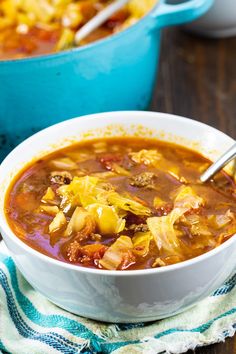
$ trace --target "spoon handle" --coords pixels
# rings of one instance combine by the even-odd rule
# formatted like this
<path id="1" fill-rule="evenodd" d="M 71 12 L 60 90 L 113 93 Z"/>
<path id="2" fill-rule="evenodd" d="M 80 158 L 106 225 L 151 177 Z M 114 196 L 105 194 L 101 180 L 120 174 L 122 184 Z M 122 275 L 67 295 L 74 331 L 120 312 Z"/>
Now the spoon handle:
<path id="1" fill-rule="evenodd" d="M 227 150 L 225 154 L 224 154 L 214 163 L 200 176 L 200 180 L 201 182 L 205 182 L 221 169 L 233 159 L 236 155 L 236 143 L 228 150 Z"/>
<path id="2" fill-rule="evenodd" d="M 117 11 L 127 4 L 129 0 L 116 0 L 116 1 L 109 5 L 103 10 L 101 11 L 95 16 L 76 32 L 75 37 L 75 43 L 78 45 L 80 41 L 84 39 L 86 37 L 97 28 L 105 22 Z"/>

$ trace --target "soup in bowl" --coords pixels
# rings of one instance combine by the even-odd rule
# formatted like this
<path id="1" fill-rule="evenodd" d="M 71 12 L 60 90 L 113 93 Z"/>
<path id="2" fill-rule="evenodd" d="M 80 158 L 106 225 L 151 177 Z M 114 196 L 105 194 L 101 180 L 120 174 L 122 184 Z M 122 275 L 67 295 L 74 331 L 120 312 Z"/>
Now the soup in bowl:
<path id="1" fill-rule="evenodd" d="M 6 158 L 1 167 L 1 228 L 4 239 L 22 273 L 31 284 L 53 302 L 70 311 L 87 317 L 114 322 L 128 322 L 147 321 L 165 317 L 181 311 L 207 295 L 223 282 L 232 272 L 235 266 L 235 251 L 236 211 L 235 182 L 229 171 L 220 172 L 210 182 L 200 184 L 199 176 L 219 154 L 232 144 L 232 140 L 220 132 L 201 123 L 170 115 L 150 112 L 112 112 L 74 119 L 51 127 L 33 136 L 20 145 Z"/>

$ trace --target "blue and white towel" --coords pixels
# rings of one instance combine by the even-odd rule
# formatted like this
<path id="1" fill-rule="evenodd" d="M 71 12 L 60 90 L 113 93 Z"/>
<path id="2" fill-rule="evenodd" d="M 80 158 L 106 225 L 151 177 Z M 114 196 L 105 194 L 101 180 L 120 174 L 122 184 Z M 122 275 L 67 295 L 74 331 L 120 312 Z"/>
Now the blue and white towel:
<path id="1" fill-rule="evenodd" d="M 92 353 L 113 354 L 136 354 L 181 353 L 196 347 L 222 341 L 227 337 L 234 335 L 236 328 L 236 274 L 213 294 L 188 311 L 164 320 L 143 324 L 125 325 L 105 324 L 75 316 L 59 308 L 51 303 L 44 297 L 35 291 L 26 281 L 18 271 L 12 259 L 7 253 L 6 249 L 0 244 L 0 352 L 15 354 L 48 354 L 55 353 L 72 354 L 79 353 L 88 354 Z"/>

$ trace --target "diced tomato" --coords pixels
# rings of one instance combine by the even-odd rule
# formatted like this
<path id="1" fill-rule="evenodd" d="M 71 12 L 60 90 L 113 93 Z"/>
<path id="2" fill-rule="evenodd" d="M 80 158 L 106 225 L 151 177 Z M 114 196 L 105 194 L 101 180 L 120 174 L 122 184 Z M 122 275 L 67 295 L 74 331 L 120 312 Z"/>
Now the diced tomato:
<path id="1" fill-rule="evenodd" d="M 112 167 L 113 163 L 117 162 L 121 162 L 122 158 L 119 154 L 113 154 L 111 153 L 109 154 L 110 153 L 103 155 L 97 159 L 99 160 L 99 161 L 105 169 L 110 170 L 112 170 Z"/>
<path id="2" fill-rule="evenodd" d="M 124 254 L 122 262 L 119 267 L 120 270 L 123 270 L 128 268 L 133 264 L 135 264 L 136 260 L 134 254 L 131 252 L 133 251 L 127 250 Z"/>
<path id="3" fill-rule="evenodd" d="M 172 211 L 173 207 L 173 203 L 166 203 L 166 204 L 156 209 L 156 213 L 158 217 L 159 215 L 159 217 L 167 215 Z"/>
<path id="4" fill-rule="evenodd" d="M 88 265 L 92 266 L 94 263 L 94 261 L 102 258 L 104 254 L 108 247 L 104 245 L 100 244 L 92 244 L 84 246 L 81 246 L 77 241 L 73 241 L 75 242 L 70 243 L 67 249 L 67 256 L 70 262 L 76 263 L 77 262 Z"/>
<path id="5" fill-rule="evenodd" d="M 94 260 L 97 259 L 101 259 L 103 256 L 108 247 L 100 244 L 90 244 L 92 245 L 87 245 L 82 248 L 82 252 L 83 252 L 88 256 Z"/>

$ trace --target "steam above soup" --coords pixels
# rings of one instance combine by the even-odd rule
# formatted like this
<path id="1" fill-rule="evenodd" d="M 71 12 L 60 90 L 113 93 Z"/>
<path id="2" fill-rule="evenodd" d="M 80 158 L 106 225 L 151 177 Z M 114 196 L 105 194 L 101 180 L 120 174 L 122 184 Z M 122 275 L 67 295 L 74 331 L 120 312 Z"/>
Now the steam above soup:
<path id="1" fill-rule="evenodd" d="M 5 210 L 9 224 L 13 231 L 20 239 L 31 247 L 53 258 L 80 266 L 112 270 L 130 270 L 161 267 L 196 257 L 218 246 L 230 237 L 236 232 L 236 202 L 235 195 L 236 187 L 232 178 L 221 172 L 211 181 L 203 185 L 199 183 L 199 175 L 209 166 L 209 161 L 195 152 L 179 146 L 150 139 L 132 138 L 109 138 L 81 143 L 56 152 L 31 164 L 17 176 L 9 190 L 5 205 Z"/>

